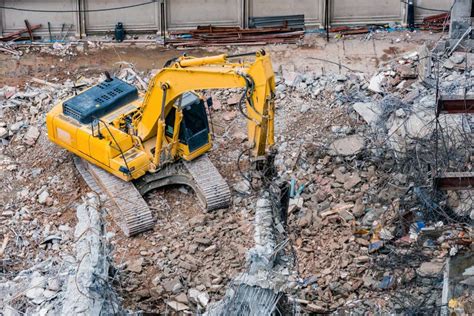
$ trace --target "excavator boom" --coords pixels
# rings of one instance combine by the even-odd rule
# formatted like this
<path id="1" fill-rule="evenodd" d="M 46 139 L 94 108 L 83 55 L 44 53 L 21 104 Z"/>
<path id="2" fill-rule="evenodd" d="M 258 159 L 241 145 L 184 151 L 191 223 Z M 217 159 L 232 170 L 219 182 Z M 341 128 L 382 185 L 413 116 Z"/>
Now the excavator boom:
<path id="1" fill-rule="evenodd" d="M 155 75 L 150 84 L 141 109 L 143 114 L 138 123 L 138 138 L 146 140 L 156 135 L 157 127 L 164 122 L 164 117 L 168 112 L 175 100 L 185 92 L 197 90 L 212 89 L 246 88 L 245 97 L 246 112 L 248 140 L 253 146 L 252 150 L 255 158 L 264 156 L 267 148 L 274 143 L 273 127 L 274 107 L 273 101 L 275 86 L 273 69 L 270 58 L 264 51 L 256 52 L 256 60 L 251 63 L 231 63 L 227 60 L 233 56 L 221 55 L 211 57 L 195 58 L 182 57 L 169 67 L 163 69 Z M 161 140 L 157 139 L 157 148 L 160 148 Z"/>

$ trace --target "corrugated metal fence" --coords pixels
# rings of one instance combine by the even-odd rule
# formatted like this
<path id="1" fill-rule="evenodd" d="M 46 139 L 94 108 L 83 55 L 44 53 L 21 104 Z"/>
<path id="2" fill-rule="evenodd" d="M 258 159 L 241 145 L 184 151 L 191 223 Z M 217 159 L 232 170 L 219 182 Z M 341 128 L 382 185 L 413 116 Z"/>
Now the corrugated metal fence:
<path id="1" fill-rule="evenodd" d="M 306 27 L 321 27 L 324 23 L 326 10 L 325 5 L 329 3 L 329 17 L 330 25 L 342 25 L 398 22 L 405 23 L 406 9 L 405 1 L 394 0 L 235 0 L 96 0 L 0 0 L 0 31 L 4 34 L 24 28 L 24 20 L 28 19 L 31 24 L 42 24 L 42 28 L 34 33 L 40 35 L 48 35 L 48 21 L 54 34 L 60 33 L 63 24 L 71 26 L 71 34 L 94 34 L 113 31 L 116 22 L 123 22 L 127 30 L 139 32 L 159 32 L 164 24 L 167 30 L 187 29 L 199 25 L 234 26 L 247 26 L 250 18 L 254 17 L 304 14 Z M 434 8 L 440 10 L 448 10 L 454 0 L 415 0 L 415 5 L 425 8 Z M 419 8 L 415 8 L 416 20 L 420 20 L 425 16 L 437 13 Z M 108 8 L 116 8 L 108 11 L 95 11 Z M 12 10 L 4 7 L 12 7 L 20 10 Z M 21 11 L 31 9 L 37 11 Z"/>

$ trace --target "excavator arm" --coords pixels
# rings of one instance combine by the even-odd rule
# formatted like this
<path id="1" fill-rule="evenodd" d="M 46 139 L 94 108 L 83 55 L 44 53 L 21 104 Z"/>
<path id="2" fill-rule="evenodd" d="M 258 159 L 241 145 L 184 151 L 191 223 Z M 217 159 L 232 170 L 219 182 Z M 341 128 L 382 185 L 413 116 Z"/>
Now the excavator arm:
<path id="1" fill-rule="evenodd" d="M 246 88 L 240 104 L 242 114 L 246 117 L 248 138 L 254 158 L 258 159 L 265 156 L 266 149 L 274 143 L 274 103 L 275 79 L 270 58 L 263 50 L 256 53 L 251 54 L 255 56 L 255 60 L 251 62 L 233 63 L 228 60 L 244 55 L 232 56 L 224 54 L 210 57 L 194 58 L 184 56 L 179 58 L 173 63 L 156 74 L 150 83 L 140 110 L 141 114 L 135 123 L 138 137 L 143 142 L 156 137 L 156 145 L 152 154 L 153 163 L 157 168 L 160 164 L 160 158 L 164 149 L 165 135 L 164 137 L 165 118 L 177 99 L 185 93 L 191 91 L 209 89 Z M 171 152 L 176 156 L 176 149 Z M 246 103 L 244 111 L 242 103 Z"/>

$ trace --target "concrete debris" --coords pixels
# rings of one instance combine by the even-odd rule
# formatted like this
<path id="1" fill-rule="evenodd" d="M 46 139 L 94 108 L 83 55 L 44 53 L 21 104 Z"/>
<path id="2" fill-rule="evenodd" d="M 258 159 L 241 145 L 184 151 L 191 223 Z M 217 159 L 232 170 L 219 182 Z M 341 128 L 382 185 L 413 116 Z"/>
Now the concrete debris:
<path id="1" fill-rule="evenodd" d="M 205 315 L 241 315 L 243 305 L 256 315 L 268 315 L 273 312 L 281 296 L 279 293 L 287 288 L 287 280 L 289 273 L 288 268 L 285 263 L 289 258 L 280 255 L 276 243 L 277 233 L 275 229 L 275 218 L 269 193 L 265 192 L 257 201 L 255 208 L 255 216 L 254 247 L 249 250 L 247 254 L 247 260 L 249 264 L 248 271 L 242 273 L 235 278 L 232 283 L 238 287 L 235 291 L 231 286 L 227 291 L 226 294 L 222 300 L 212 304 Z M 281 259 L 282 263 L 278 262 L 277 258 Z"/>
<path id="2" fill-rule="evenodd" d="M 132 272 L 139 273 L 142 271 L 142 267 L 144 262 L 144 258 L 142 257 L 137 258 L 139 259 L 132 260 L 128 262 L 127 263 L 127 270 Z"/>
<path id="3" fill-rule="evenodd" d="M 8 130 L 6 128 L 2 127 L 0 127 L 0 138 L 6 138 L 4 137 L 8 136 Z"/>
<path id="4" fill-rule="evenodd" d="M 46 190 L 42 192 L 38 197 L 38 202 L 41 204 L 46 204 L 47 200 L 48 202 L 49 195 L 48 190 L 47 192 Z"/>
<path id="5" fill-rule="evenodd" d="M 190 289 L 189 288 L 188 295 L 193 302 L 193 303 L 198 305 L 202 308 L 206 308 L 209 302 L 209 296 L 206 292 L 202 292 L 196 289 Z"/>
<path id="6" fill-rule="evenodd" d="M 113 314 L 120 313 L 121 307 L 117 296 L 108 283 L 109 271 L 111 264 L 109 255 L 110 251 L 104 237 L 104 225 L 102 216 L 100 213 L 100 207 L 99 202 L 94 194 L 90 194 L 85 202 L 77 207 L 77 214 L 78 222 L 74 234 L 76 241 L 76 260 L 79 263 L 74 272 L 68 279 L 66 285 L 66 289 L 64 302 L 61 314 L 70 315 L 81 313 L 98 315 L 102 313 L 109 314 Z"/>
<path id="7" fill-rule="evenodd" d="M 166 304 L 172 309 L 177 312 L 180 312 L 188 310 L 189 308 L 188 306 L 182 303 L 175 301 L 168 301 Z"/>
<path id="8" fill-rule="evenodd" d="M 369 124 L 377 123 L 379 121 L 383 111 L 381 108 L 379 103 L 367 102 L 368 103 L 356 102 L 358 103 L 354 103 L 353 107 L 356 112 Z"/>
<path id="9" fill-rule="evenodd" d="M 373 76 L 370 81 L 368 88 L 370 90 L 377 93 L 381 93 L 384 92 L 383 88 L 383 84 L 385 80 L 385 75 L 382 73 L 380 73 L 380 74 Z"/>
<path id="10" fill-rule="evenodd" d="M 203 214 L 190 191 L 178 187 L 155 191 L 146 197 L 157 218 L 155 231 L 126 240 L 113 224 L 104 229 L 101 208 L 75 171 L 70 154 L 48 141 L 44 124 L 45 114 L 59 100 L 70 97 L 104 78 L 98 71 L 110 68 L 121 79 L 144 91 L 156 70 L 141 71 L 143 64 L 113 63 L 117 53 L 94 41 L 77 46 L 65 43 L 43 48 L 13 48 L 25 53 L 2 73 L 6 86 L 0 87 L 0 268 L 0 313 L 11 315 L 97 314 L 100 308 L 107 314 L 121 313 L 121 305 L 130 313 L 144 312 L 221 315 L 238 315 L 243 305 L 263 313 L 278 308 L 285 316 L 295 309 L 299 314 L 322 313 L 380 314 L 419 313 L 449 305 L 440 301 L 446 257 L 453 260 L 468 253 L 472 247 L 473 194 L 469 190 L 433 192 L 433 173 L 447 171 L 472 172 L 471 142 L 474 122 L 468 115 L 441 115 L 436 119 L 436 81 L 440 95 L 467 95 L 474 92 L 472 63 L 474 54 L 462 52 L 447 56 L 442 44 L 438 55 L 431 58 L 431 46 L 428 33 L 398 31 L 393 34 L 373 32 L 355 41 L 347 37 L 344 42 L 366 50 L 366 41 L 375 36 L 376 54 L 382 50 L 385 56 L 355 58 L 339 55 L 341 66 L 323 62 L 315 66 L 312 56 L 333 60 L 327 50 L 282 46 L 272 47 L 277 72 L 275 80 L 275 168 L 280 180 L 292 186 L 288 212 L 282 215 L 274 205 L 278 198 L 259 195 L 264 180 L 248 170 L 251 161 L 241 158 L 238 171 L 236 162 L 242 151 L 247 136 L 246 123 L 237 108 L 245 89 L 235 89 L 201 92 L 212 97 L 213 150 L 208 154 L 235 190 L 230 209 Z M 21 61 L 38 52 L 53 59 L 34 67 Z M 146 65 L 156 54 L 151 47 L 130 50 L 126 47 L 118 51 L 122 57 L 147 49 Z M 462 296 L 452 297 L 451 306 L 458 308 L 469 300 Z M 426 42 L 424 55 L 405 51 L 418 46 L 418 42 Z M 473 275 L 468 275 L 457 285 L 466 289 Z M 177 51 L 159 51 L 166 59 L 177 56 Z M 342 42 L 324 44 L 329 51 Z M 96 58 L 97 67 L 90 68 L 90 58 Z M 245 47 L 237 47 L 236 53 L 248 52 Z M 108 245 L 114 246 L 113 256 Z"/>
<path id="11" fill-rule="evenodd" d="M 301 114 L 302 113 L 305 113 L 309 111 L 311 108 L 311 106 L 307 103 L 303 103 L 300 109 Z"/>
<path id="12" fill-rule="evenodd" d="M 329 147 L 330 149 L 329 154 L 334 155 L 351 156 L 356 154 L 360 152 L 365 146 L 365 142 L 364 138 L 358 135 L 352 135 L 347 137 L 335 140 Z"/>
<path id="13" fill-rule="evenodd" d="M 295 87 L 300 83 L 301 83 L 303 79 L 302 75 L 296 72 L 285 72 L 284 75 L 284 82 L 287 86 L 291 87 Z"/>
<path id="14" fill-rule="evenodd" d="M 448 60 L 454 64 L 459 64 L 463 63 L 465 59 L 465 55 L 461 53 L 455 53 L 457 54 L 453 54 Z"/>
<path id="15" fill-rule="evenodd" d="M 442 271 L 444 264 L 443 262 L 423 262 L 417 271 L 420 275 L 427 277 L 435 277 L 439 275 Z"/>
<path id="16" fill-rule="evenodd" d="M 250 192 L 250 184 L 247 180 L 243 180 L 237 183 L 233 186 L 234 190 L 241 194 L 249 194 Z"/>
<path id="17" fill-rule="evenodd" d="M 40 134 L 40 133 L 37 127 L 33 126 L 29 127 L 25 135 L 24 134 L 23 140 L 26 144 L 30 146 L 34 145 Z"/>
<path id="18" fill-rule="evenodd" d="M 114 313 L 120 313 L 121 309 L 117 296 L 107 283 L 109 270 L 108 255 L 103 252 L 107 250 L 107 245 L 103 243 L 101 233 L 103 229 L 103 222 L 97 210 L 98 205 L 94 196 L 87 196 L 83 204 L 77 208 L 78 222 L 75 233 L 77 241 L 75 254 L 64 252 L 61 259 L 44 258 L 26 270 L 20 271 L 12 281 L 0 281 L 0 304 L 3 308 L 2 312 L 6 315 L 14 315 L 19 312 L 30 315 L 47 315 L 89 313 L 101 314 L 99 312 Z M 59 240 L 60 244 L 67 240 L 73 240 L 65 234 L 63 238 L 45 238 L 45 240 Z M 27 305 L 17 303 L 17 298 L 21 298 Z"/>

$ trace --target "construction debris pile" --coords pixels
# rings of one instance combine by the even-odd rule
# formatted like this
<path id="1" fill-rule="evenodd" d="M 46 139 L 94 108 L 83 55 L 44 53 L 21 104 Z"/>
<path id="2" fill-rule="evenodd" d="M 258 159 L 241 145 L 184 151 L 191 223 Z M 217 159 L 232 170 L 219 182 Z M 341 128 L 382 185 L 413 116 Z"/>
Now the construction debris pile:
<path id="1" fill-rule="evenodd" d="M 64 249 L 59 256 L 55 255 L 48 258 L 38 258 L 34 265 L 18 273 L 14 278 L 3 280 L 0 284 L 0 292 L 2 311 L 4 315 L 19 315 L 19 312 L 30 315 L 84 314 L 116 314 L 121 312 L 121 304 L 115 292 L 109 285 L 113 277 L 108 275 L 112 269 L 109 245 L 105 235 L 103 215 L 100 210 L 97 197 L 90 193 L 77 208 L 78 222 L 74 233 L 70 227 L 60 227 L 60 234 L 47 236 L 41 244 L 46 249 Z M 64 246 L 75 243 L 75 251 L 69 252 Z M 2 262 L 2 271 L 9 271 L 7 260 Z M 10 242 L 17 244 L 22 240 L 17 237 Z M 6 239 L 10 234 L 4 234 Z"/>
<path id="2" fill-rule="evenodd" d="M 183 187 L 153 192 L 146 197 L 156 220 L 155 230 L 128 240 L 122 235 L 97 199 L 80 179 L 69 154 L 48 142 L 44 124 L 45 114 L 57 100 L 70 96 L 100 80 L 98 75 L 87 78 L 74 73 L 67 79 L 31 79 L 23 87 L 5 86 L 0 89 L 0 272 L 0 302 L 4 315 L 93 312 L 101 308 L 115 314 L 121 308 L 129 311 L 195 313 L 219 311 L 222 306 L 238 306 L 259 294 L 265 307 L 272 309 L 281 297 L 292 313 L 300 309 L 304 313 L 437 313 L 443 305 L 472 314 L 472 221 L 474 216 L 472 191 L 440 191 L 433 188 L 433 171 L 472 171 L 472 118 L 464 114 L 442 117 L 436 115 L 436 86 L 440 95 L 469 95 L 473 93 L 473 53 L 454 52 L 451 56 L 413 52 L 384 63 L 374 75 L 357 72 L 341 66 L 338 73 L 282 67 L 277 77 L 276 98 L 276 164 L 280 177 L 291 185 L 286 239 L 276 241 L 267 231 L 269 212 L 265 200 L 256 201 L 259 194 L 251 189 L 259 184 L 243 180 L 241 172 L 246 176 L 245 159 L 236 167 L 245 135 L 237 107 L 242 90 L 210 92 L 214 98 L 211 122 L 215 139 L 215 150 L 209 155 L 234 188 L 233 204 L 229 209 L 203 214 L 189 190 Z M 468 262 L 458 274 L 464 276 L 446 303 L 442 298 L 446 259 L 453 261 L 465 257 Z M 144 90 L 152 72 L 141 72 L 122 62 L 115 73 L 118 77 Z M 264 285 L 266 261 L 276 273 L 271 279 L 282 283 Z M 295 260 L 273 262 L 275 249 Z"/>
<path id="3" fill-rule="evenodd" d="M 295 289 L 301 292 L 299 302 L 312 312 L 344 310 L 362 313 L 366 310 L 382 314 L 394 311 L 401 313 L 436 312 L 442 304 L 441 295 L 446 258 L 471 251 L 473 234 L 471 224 L 474 219 L 474 195 L 472 191 L 449 191 L 445 194 L 433 190 L 432 168 L 468 171 L 472 172 L 474 120 L 467 114 L 436 120 L 436 88 L 418 80 L 419 55 L 415 52 L 385 65 L 366 82 L 358 73 L 324 76 L 308 73 L 285 72 L 279 81 L 277 97 L 280 101 L 301 99 L 301 103 L 293 101 L 293 106 L 306 116 L 328 117 L 323 112 L 332 109 L 349 113 L 349 119 L 339 119 L 334 113 L 321 125 L 303 126 L 301 116 L 286 122 L 279 134 L 279 156 L 276 161 L 282 175 L 294 184 L 289 212 L 290 226 L 299 264 L 300 279 L 295 281 Z M 450 58 L 432 56 L 441 63 L 439 77 L 434 64 L 428 81 L 439 84 L 439 94 L 468 96 L 473 94 L 473 53 L 455 53 Z M 327 142 L 321 130 L 330 128 L 334 141 Z M 440 150 L 434 151 L 437 141 Z"/>

